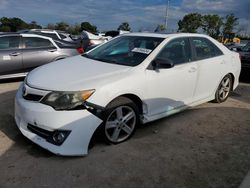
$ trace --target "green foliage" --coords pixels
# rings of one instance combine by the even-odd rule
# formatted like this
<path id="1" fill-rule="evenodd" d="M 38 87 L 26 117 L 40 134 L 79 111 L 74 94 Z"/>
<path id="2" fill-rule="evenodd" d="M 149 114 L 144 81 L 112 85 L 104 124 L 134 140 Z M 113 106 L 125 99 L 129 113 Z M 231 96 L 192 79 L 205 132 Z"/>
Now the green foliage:
<path id="1" fill-rule="evenodd" d="M 1 26 L 0 27 L 0 31 L 3 32 L 11 32 L 11 28 L 9 26 L 3 25 Z"/>
<path id="2" fill-rule="evenodd" d="M 119 26 L 117 30 L 119 30 L 130 31 L 131 29 L 128 22 L 124 22 L 120 25 Z"/>
<path id="3" fill-rule="evenodd" d="M 66 31 L 68 30 L 69 26 L 69 24 L 65 22 L 58 22 L 60 23 L 56 23 L 55 28 L 55 30 Z"/>
<path id="4" fill-rule="evenodd" d="M 223 18 L 218 15 L 204 15 L 202 18 L 202 28 L 205 33 L 210 36 L 214 38 L 218 39 L 219 36 L 221 32 L 220 32 L 223 25 Z"/>
<path id="5" fill-rule="evenodd" d="M 44 28 L 48 29 L 55 30 L 55 24 L 51 23 L 50 23 Z"/>
<path id="6" fill-rule="evenodd" d="M 179 32 L 183 32 L 196 33 L 198 29 L 203 29 L 204 32 L 214 38 L 218 39 L 219 36 L 223 34 L 224 35 L 230 33 L 232 33 L 235 28 L 239 23 L 238 22 L 238 18 L 234 16 L 234 14 L 227 15 L 225 19 L 225 22 L 223 22 L 223 18 L 216 14 L 200 15 L 202 14 L 195 13 L 191 13 L 186 15 L 185 15 L 182 20 L 179 20 L 178 25 L 179 26 L 178 30 Z"/>
<path id="7" fill-rule="evenodd" d="M 159 25 L 158 25 L 155 30 L 155 32 L 161 32 L 166 30 L 165 25 L 161 25 L 163 24 Z"/>
<path id="8" fill-rule="evenodd" d="M 178 31 L 181 32 L 196 33 L 198 28 L 200 28 L 202 24 L 202 15 L 198 13 L 191 13 L 186 15 L 185 15 L 183 19 L 181 20 L 179 20 L 178 24 L 179 28 Z"/>
<path id="9" fill-rule="evenodd" d="M 28 28 L 31 29 L 42 29 L 42 26 L 37 24 L 37 22 L 35 21 L 33 21 L 29 24 Z"/>
<path id="10" fill-rule="evenodd" d="M 32 21 L 31 23 L 27 23 L 21 19 L 19 18 L 11 18 L 4 17 L 0 18 L 0 32 L 15 32 L 20 30 L 29 29 L 42 29 L 42 26 L 37 23 L 36 21 Z M 97 31 L 97 27 L 94 25 L 92 25 L 88 22 L 82 22 L 80 26 L 80 24 L 71 25 L 65 22 L 59 22 L 55 24 L 51 23 L 50 23 L 44 28 L 54 30 L 60 30 L 68 32 L 68 33 L 76 35 L 81 33 L 82 30 L 84 30 L 88 31 L 92 33 L 96 33 Z"/>
<path id="11" fill-rule="evenodd" d="M 0 20 L 0 24 L 1 22 L 0 27 L 1 29 L 5 29 L 5 31 L 8 27 L 9 28 L 8 30 L 10 29 L 11 32 L 15 32 L 22 29 L 28 28 L 28 24 L 21 19 L 19 18 L 14 18 L 16 17 L 12 18 L 2 17 Z"/>
<path id="12" fill-rule="evenodd" d="M 81 25 L 81 32 L 83 30 L 87 31 L 91 33 L 96 33 L 97 31 L 97 27 L 94 25 L 92 25 L 88 22 L 82 22 Z"/>
<path id="13" fill-rule="evenodd" d="M 223 27 L 223 35 L 230 33 L 232 33 L 235 27 L 239 24 L 238 19 L 238 18 L 233 15 L 235 14 L 229 14 L 231 15 L 227 15 L 225 19 L 226 19 L 224 24 Z"/>

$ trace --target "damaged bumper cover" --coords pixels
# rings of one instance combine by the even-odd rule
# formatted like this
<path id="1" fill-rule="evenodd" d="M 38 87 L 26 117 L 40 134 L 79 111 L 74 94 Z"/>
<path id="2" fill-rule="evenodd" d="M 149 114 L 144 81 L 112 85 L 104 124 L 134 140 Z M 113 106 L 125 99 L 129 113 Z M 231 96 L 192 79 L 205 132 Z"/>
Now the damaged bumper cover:
<path id="1" fill-rule="evenodd" d="M 88 154 L 88 149 L 89 143 L 94 133 L 97 128 L 102 122 L 101 116 L 103 108 L 96 105 L 90 103 L 86 103 L 86 110 L 59 111 L 55 111 L 52 107 L 36 102 L 29 101 L 25 100 L 22 96 L 22 85 L 18 91 L 16 95 L 15 104 L 15 120 L 18 127 L 22 134 L 33 142 L 55 154 L 67 156 L 82 156 Z M 55 139 L 53 139 L 54 134 L 59 138 L 63 138 L 62 142 L 57 143 Z M 57 135 L 61 133 L 61 136 Z"/>

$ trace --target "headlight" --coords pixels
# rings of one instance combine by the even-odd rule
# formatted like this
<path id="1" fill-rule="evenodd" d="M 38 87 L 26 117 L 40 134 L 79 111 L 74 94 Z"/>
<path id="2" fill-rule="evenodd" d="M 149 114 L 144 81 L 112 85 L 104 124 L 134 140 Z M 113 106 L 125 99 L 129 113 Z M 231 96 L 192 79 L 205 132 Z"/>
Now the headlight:
<path id="1" fill-rule="evenodd" d="M 52 107 L 56 110 L 67 110 L 74 109 L 79 106 L 83 104 L 94 92 L 96 90 L 85 90 L 87 91 L 71 92 L 51 92 L 46 95 L 42 100 L 41 103 L 48 105 Z"/>

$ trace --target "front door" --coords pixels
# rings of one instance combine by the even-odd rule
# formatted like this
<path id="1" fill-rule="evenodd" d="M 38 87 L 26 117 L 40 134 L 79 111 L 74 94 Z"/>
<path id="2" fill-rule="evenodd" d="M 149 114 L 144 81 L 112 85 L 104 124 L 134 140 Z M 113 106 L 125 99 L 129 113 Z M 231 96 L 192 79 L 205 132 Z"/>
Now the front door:
<path id="1" fill-rule="evenodd" d="M 162 69 L 158 68 L 154 70 L 150 69 L 146 70 L 146 75 L 147 91 L 145 94 L 146 98 L 145 102 L 148 107 L 148 115 L 151 116 L 167 112 L 179 107 L 185 106 L 192 102 L 197 80 L 197 73 L 198 71 L 196 62 L 192 62 L 192 54 L 189 39 L 187 38 L 177 38 L 179 39 L 174 39 L 169 42 L 158 55 L 156 59 L 166 60 L 174 63 L 174 67 L 166 69 Z"/>

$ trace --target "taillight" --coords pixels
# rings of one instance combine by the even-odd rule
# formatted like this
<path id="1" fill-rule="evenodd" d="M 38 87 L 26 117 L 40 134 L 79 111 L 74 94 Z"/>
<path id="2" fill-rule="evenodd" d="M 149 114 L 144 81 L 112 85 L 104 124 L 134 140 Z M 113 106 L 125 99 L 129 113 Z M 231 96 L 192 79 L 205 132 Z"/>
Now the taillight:
<path id="1" fill-rule="evenodd" d="M 80 48 L 77 48 L 78 53 L 83 54 L 84 53 L 84 49 L 82 47 L 78 47 Z"/>

